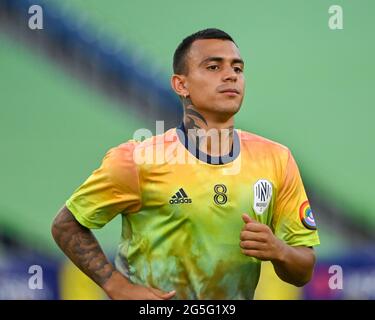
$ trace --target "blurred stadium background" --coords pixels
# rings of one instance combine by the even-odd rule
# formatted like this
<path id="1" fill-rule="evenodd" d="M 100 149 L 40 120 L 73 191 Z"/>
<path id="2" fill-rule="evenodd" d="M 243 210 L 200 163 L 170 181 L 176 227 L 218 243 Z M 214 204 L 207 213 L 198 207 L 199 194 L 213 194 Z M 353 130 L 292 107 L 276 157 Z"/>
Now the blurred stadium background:
<path id="1" fill-rule="evenodd" d="M 297 289 L 278 280 L 269 264 L 264 264 L 256 299 L 375 299 L 375 196 L 373 184 L 375 180 L 374 118 L 375 85 L 374 0 L 353 1 L 245 0 L 233 2 L 214 0 L 205 1 L 191 0 L 186 4 L 170 0 L 151 1 L 53 0 L 0 0 L 0 136 L 2 149 L 0 163 L 0 299 L 98 299 L 105 298 L 97 287 L 65 259 L 50 235 L 50 225 L 56 213 L 70 194 L 99 164 L 107 149 L 131 138 L 137 128 L 147 128 L 155 133 L 155 120 L 165 120 L 167 129 L 177 124 L 182 114 L 178 101 L 169 87 L 172 57 L 175 48 L 182 38 L 200 29 L 211 27 L 222 28 L 234 37 L 246 62 L 247 93 L 236 126 L 288 145 L 297 159 L 318 224 L 322 244 L 317 249 L 318 262 L 313 280 L 306 287 Z M 120 235 L 120 222 L 118 218 L 96 233 L 108 255 L 113 258 Z M 341 5 L 344 11 L 344 30 L 328 29 L 328 7 L 333 4 Z M 44 290 L 28 289 L 29 269 L 31 265 L 43 266 Z M 28 29 L 29 7 L 35 3 L 43 7 L 43 30 Z M 342 266 L 344 275 L 343 290 L 330 290 L 328 268 L 333 265 Z"/>

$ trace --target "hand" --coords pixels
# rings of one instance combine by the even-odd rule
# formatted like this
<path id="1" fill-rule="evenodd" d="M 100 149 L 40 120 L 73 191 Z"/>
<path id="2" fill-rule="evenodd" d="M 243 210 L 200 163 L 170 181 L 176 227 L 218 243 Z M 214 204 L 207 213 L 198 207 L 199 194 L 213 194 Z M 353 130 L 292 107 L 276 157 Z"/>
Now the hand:
<path id="1" fill-rule="evenodd" d="M 122 274 L 115 270 L 112 275 L 108 280 L 103 286 L 104 290 L 109 297 L 114 300 L 169 300 L 175 295 L 175 291 L 168 292 L 164 292 L 158 289 L 145 287 L 143 286 L 130 283 Z"/>
<path id="2" fill-rule="evenodd" d="M 251 219 L 247 214 L 243 214 L 242 218 L 245 224 L 240 234 L 240 242 L 241 252 L 246 255 L 252 257 L 259 259 L 263 261 L 267 261 L 280 260 L 283 254 L 284 250 L 285 244 L 274 235 L 272 231 L 267 225 L 260 223 L 255 220 Z"/>

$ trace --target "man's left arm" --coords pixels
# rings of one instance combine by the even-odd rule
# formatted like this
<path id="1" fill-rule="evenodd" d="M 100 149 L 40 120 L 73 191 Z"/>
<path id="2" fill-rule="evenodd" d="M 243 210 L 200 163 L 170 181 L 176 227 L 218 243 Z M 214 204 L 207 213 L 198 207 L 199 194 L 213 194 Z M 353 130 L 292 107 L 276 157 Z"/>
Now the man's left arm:
<path id="1" fill-rule="evenodd" d="M 256 258 L 265 261 L 271 261 L 274 267 L 276 274 L 284 281 L 299 287 L 304 285 L 310 281 L 313 272 L 315 261 L 315 256 L 313 248 L 302 246 L 291 246 L 285 243 L 274 235 L 270 227 L 257 221 L 252 219 L 244 213 L 242 217 L 245 223 L 240 235 L 241 240 L 240 245 L 242 253 L 248 256 Z"/>

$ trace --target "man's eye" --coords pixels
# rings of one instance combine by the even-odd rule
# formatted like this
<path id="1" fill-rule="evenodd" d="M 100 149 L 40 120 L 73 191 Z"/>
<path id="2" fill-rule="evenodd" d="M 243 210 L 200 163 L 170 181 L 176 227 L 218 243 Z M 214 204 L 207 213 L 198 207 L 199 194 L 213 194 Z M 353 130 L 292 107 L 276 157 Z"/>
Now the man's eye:
<path id="1" fill-rule="evenodd" d="M 234 71 L 237 73 L 242 73 L 243 71 L 244 70 L 240 67 L 234 67 Z"/>
<path id="2" fill-rule="evenodd" d="M 219 69 L 219 66 L 215 65 L 210 65 L 212 66 L 208 66 L 207 69 L 209 70 L 213 70 L 214 71 Z"/>

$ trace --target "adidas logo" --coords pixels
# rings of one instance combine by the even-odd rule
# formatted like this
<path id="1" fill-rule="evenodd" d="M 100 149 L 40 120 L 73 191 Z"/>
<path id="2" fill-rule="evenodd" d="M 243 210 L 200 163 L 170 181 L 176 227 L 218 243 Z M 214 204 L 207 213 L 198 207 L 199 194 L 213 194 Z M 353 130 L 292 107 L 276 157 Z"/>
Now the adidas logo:
<path id="1" fill-rule="evenodd" d="M 175 195 L 173 195 L 169 201 L 170 204 L 191 203 L 192 203 L 192 199 L 189 198 L 183 189 L 184 188 L 180 188 L 178 192 L 175 193 Z"/>

